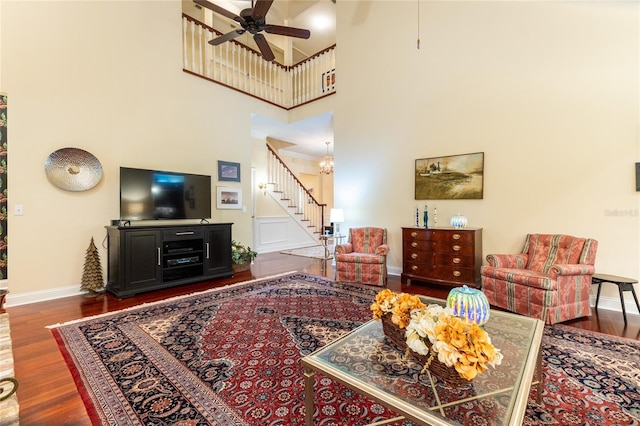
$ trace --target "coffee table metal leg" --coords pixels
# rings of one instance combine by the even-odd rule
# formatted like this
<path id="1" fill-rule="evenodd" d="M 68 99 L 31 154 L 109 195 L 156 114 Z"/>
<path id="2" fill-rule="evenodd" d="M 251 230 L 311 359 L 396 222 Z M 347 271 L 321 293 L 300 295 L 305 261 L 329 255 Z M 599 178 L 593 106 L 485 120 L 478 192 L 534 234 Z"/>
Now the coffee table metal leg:
<path id="1" fill-rule="evenodd" d="M 602 283 L 602 281 L 599 281 L 598 283 L 598 287 L 596 300 L 595 307 L 597 310 L 600 295 Z"/>
<path id="2" fill-rule="evenodd" d="M 314 387 L 313 389 L 315 372 L 313 370 L 305 368 L 304 374 L 305 386 L 305 399 L 304 403 L 305 407 L 305 426 L 313 426 L 314 397 Z"/>
<path id="3" fill-rule="evenodd" d="M 537 363 L 538 376 L 537 393 L 536 402 L 541 405 L 541 399 L 543 388 L 543 383 L 542 360 L 542 345 L 539 350 L 538 358 Z"/>

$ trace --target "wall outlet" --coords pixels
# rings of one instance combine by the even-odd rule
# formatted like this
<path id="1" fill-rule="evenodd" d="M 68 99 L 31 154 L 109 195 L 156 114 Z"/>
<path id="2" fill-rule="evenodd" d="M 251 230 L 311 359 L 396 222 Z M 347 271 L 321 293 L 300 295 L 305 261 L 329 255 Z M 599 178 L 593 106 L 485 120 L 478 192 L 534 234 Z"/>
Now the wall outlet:
<path id="1" fill-rule="evenodd" d="M 22 216 L 24 213 L 24 208 L 22 204 L 18 204 L 14 205 L 14 215 L 17 216 Z"/>

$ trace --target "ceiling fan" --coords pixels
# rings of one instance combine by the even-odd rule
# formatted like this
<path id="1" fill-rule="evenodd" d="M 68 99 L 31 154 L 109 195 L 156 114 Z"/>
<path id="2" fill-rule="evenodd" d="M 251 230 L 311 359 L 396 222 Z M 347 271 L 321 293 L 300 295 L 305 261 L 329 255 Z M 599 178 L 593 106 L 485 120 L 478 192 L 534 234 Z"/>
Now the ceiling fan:
<path id="1" fill-rule="evenodd" d="M 265 19 L 266 15 L 274 0 L 256 0 L 252 8 L 248 8 L 241 11 L 239 16 L 234 13 L 229 11 L 206 0 L 192 0 L 199 5 L 208 8 L 214 12 L 229 18 L 237 22 L 241 25 L 242 29 L 237 29 L 209 41 L 209 44 L 216 46 L 241 35 L 248 31 L 253 37 L 265 60 L 272 61 L 275 57 L 272 50 L 262 32 L 306 39 L 310 37 L 310 30 L 283 26 L 267 24 Z"/>

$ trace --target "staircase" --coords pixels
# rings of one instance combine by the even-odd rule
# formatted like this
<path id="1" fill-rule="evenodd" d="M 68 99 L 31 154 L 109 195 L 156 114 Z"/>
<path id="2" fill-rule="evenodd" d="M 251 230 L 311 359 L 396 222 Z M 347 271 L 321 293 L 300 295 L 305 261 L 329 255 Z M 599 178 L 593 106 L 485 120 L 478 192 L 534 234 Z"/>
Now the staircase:
<path id="1" fill-rule="evenodd" d="M 280 205 L 284 210 L 288 212 L 306 233 L 316 241 L 321 234 L 324 226 L 324 217 L 326 208 L 326 204 L 319 203 L 303 184 L 299 180 L 273 149 L 267 144 L 267 190 Z"/>

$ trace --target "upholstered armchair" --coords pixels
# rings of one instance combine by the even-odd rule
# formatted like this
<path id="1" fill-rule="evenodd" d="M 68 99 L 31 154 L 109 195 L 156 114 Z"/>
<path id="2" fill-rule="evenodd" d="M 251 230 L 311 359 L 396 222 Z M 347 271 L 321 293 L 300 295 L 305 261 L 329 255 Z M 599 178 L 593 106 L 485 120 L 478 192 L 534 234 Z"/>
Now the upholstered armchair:
<path id="1" fill-rule="evenodd" d="M 347 243 L 336 245 L 335 251 L 336 269 L 336 280 L 343 282 L 355 282 L 372 285 L 385 286 L 387 281 L 386 257 L 389 249 L 386 244 L 387 232 L 385 228 L 364 227 L 350 229 Z"/>
<path id="2" fill-rule="evenodd" d="M 509 255 L 491 254 L 486 257 L 489 264 L 481 267 L 482 289 L 490 304 L 517 313 L 543 320 L 547 325 L 591 315 L 589 296 L 598 242 L 592 239 L 575 237 L 567 235 L 528 234 L 521 254 Z"/>

